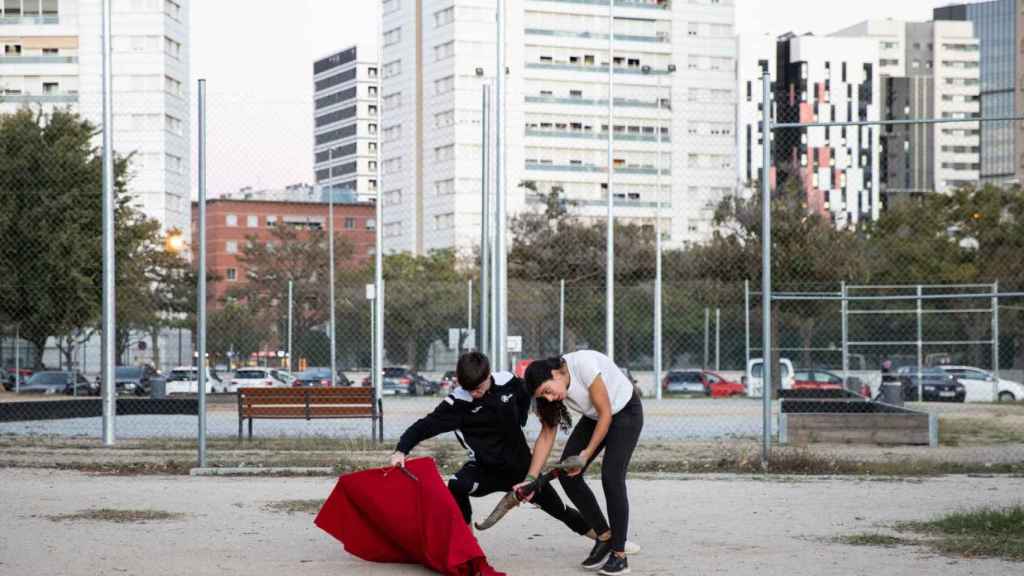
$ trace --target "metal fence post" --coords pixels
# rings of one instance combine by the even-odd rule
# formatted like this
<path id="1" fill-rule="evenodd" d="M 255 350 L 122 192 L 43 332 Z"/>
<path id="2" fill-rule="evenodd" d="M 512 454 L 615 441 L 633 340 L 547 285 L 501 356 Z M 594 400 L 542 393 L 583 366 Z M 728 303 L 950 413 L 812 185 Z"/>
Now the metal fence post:
<path id="1" fill-rule="evenodd" d="M 16 395 L 20 393 L 21 374 L 20 365 L 20 325 L 16 327 L 16 333 L 14 343 L 14 354 L 15 376 L 15 389 Z"/>
<path id="2" fill-rule="evenodd" d="M 762 306 L 763 310 L 762 343 L 763 358 L 762 369 L 762 408 L 763 412 L 762 455 L 762 464 L 766 466 L 769 461 L 771 426 L 771 401 L 772 363 L 771 306 L 772 298 L 771 275 L 771 220 L 770 175 L 770 160 L 772 128 L 770 115 L 771 105 L 771 79 L 767 61 L 762 68 L 762 160 L 761 184 L 762 204 Z"/>
<path id="3" fill-rule="evenodd" d="M 467 340 L 472 328 L 472 318 L 473 296 L 472 292 L 473 290 L 473 280 L 468 278 L 467 285 Z M 465 349 L 469 350 L 468 345 Z"/>
<path id="4" fill-rule="evenodd" d="M 490 354 L 493 362 L 493 355 L 490 349 L 488 318 L 491 285 L 489 269 L 491 265 L 490 242 L 489 162 L 490 158 L 489 137 L 489 87 L 485 81 L 482 86 L 481 143 L 481 220 L 480 243 L 480 289 L 479 336 L 478 349 L 485 354 Z"/>
<path id="5" fill-rule="evenodd" d="M 114 231 L 114 202 L 113 122 L 112 99 L 112 59 L 111 0 L 103 0 L 102 9 L 102 106 L 103 110 L 102 145 L 102 250 L 103 256 L 102 287 L 102 364 L 101 369 L 102 379 L 103 445 L 114 446 L 115 438 L 116 396 L 114 373 L 116 348 L 115 293 L 115 263 L 116 259 Z"/>
<path id="6" fill-rule="evenodd" d="M 749 280 L 745 280 L 744 285 L 745 319 L 745 352 L 744 357 L 745 361 L 744 366 L 744 372 L 746 376 L 748 385 L 749 387 L 750 376 L 749 372 L 750 358 L 750 293 Z"/>
<path id="7" fill-rule="evenodd" d="M 709 365 L 709 354 L 710 322 L 710 309 L 705 306 L 704 313 L 704 347 L 702 365 L 702 369 L 707 369 Z"/>
<path id="8" fill-rule="evenodd" d="M 849 378 L 849 352 L 848 347 L 849 343 L 848 328 L 848 291 L 846 282 L 842 280 L 841 287 L 841 359 L 844 383 L 844 387 Z"/>
<path id="9" fill-rule="evenodd" d="M 716 371 L 720 370 L 720 334 L 721 312 L 720 308 L 716 308 L 715 342 L 715 369 Z"/>
<path id="10" fill-rule="evenodd" d="M 197 156 L 198 164 L 199 260 L 198 270 L 197 319 L 197 346 L 198 356 L 197 360 L 198 432 L 198 467 L 206 467 L 206 382 L 207 308 L 206 304 L 207 284 L 206 278 L 207 272 L 207 221 L 206 200 L 207 190 L 206 167 L 206 80 L 201 78 L 198 82 L 198 149 Z"/>
<path id="11" fill-rule="evenodd" d="M 614 124 L 614 0 L 608 0 L 608 24 L 609 28 L 608 39 L 608 99 L 607 172 L 606 273 L 606 355 L 614 361 L 614 227 L 614 194 L 613 190 L 614 172 L 614 146 L 613 142 Z"/>
<path id="12" fill-rule="evenodd" d="M 565 321 L 565 279 L 560 279 L 560 293 L 559 316 L 559 355 L 564 354 L 564 343 Z"/>
<path id="13" fill-rule="evenodd" d="M 293 286 L 294 282 L 290 278 L 288 285 L 288 317 L 287 336 L 288 370 L 291 371 L 294 369 L 293 362 L 293 304 L 294 300 L 293 291 Z"/>
<path id="14" fill-rule="evenodd" d="M 917 285 L 916 290 L 917 297 L 916 302 L 917 336 L 917 375 L 918 401 L 923 401 L 923 391 L 922 372 L 924 359 L 923 350 L 923 317 L 922 298 L 923 290 L 921 285 Z"/>
<path id="15" fill-rule="evenodd" d="M 999 300 L 998 296 L 999 288 L 999 283 L 997 279 L 992 286 L 992 357 L 993 389 L 993 400 L 998 400 L 999 375 L 1000 371 L 999 364 L 1000 359 L 999 336 Z"/>
<path id="16" fill-rule="evenodd" d="M 508 360 L 507 281 L 507 189 L 505 126 L 507 121 L 505 112 L 506 100 L 506 71 L 505 40 L 506 0 L 497 0 L 496 67 L 495 113 L 496 119 L 495 142 L 496 146 L 495 181 L 495 250 L 493 258 L 497 279 L 494 283 L 496 312 L 492 319 L 495 335 L 496 358 L 492 358 L 492 367 L 496 370 L 505 370 L 510 368 Z"/>

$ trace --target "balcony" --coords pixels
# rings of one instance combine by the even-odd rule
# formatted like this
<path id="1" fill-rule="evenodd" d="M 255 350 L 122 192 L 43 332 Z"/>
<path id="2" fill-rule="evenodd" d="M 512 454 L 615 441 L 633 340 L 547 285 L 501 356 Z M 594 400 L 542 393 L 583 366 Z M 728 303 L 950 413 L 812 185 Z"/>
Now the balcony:
<path id="1" fill-rule="evenodd" d="M 671 0 L 614 0 L 615 7 L 668 10 L 671 10 Z M 608 0 L 536 0 L 539 1 L 561 3 L 590 5 L 601 6 L 608 6 Z"/>
<path id="2" fill-rule="evenodd" d="M 0 56 L 0 65 L 9 64 L 39 64 L 43 63 L 66 64 L 73 64 L 78 63 L 78 56 L 45 55 L 39 56 Z"/>
<path id="3" fill-rule="evenodd" d="M 593 72 L 606 74 L 608 70 L 607 65 L 595 65 L 560 63 L 539 63 L 526 63 L 526 69 L 533 69 L 563 70 L 585 72 Z M 615 74 L 629 74 L 655 76 L 655 75 L 666 75 L 670 73 L 666 70 L 651 70 L 644 72 L 642 66 L 632 66 L 626 67 L 620 66 L 612 68 Z"/>
<path id="4" fill-rule="evenodd" d="M 605 40 L 609 39 L 607 33 L 576 32 L 551 30 L 531 28 L 527 28 L 524 32 L 529 35 L 570 38 Z M 666 43 L 670 42 L 669 36 L 663 35 L 655 36 L 639 35 L 615 34 L 615 41 L 628 41 L 658 43 Z"/>
<path id="5" fill-rule="evenodd" d="M 550 164 L 544 163 L 526 162 L 525 169 L 529 171 L 556 171 L 573 172 L 596 173 L 606 173 L 606 168 L 592 164 Z M 616 174 L 646 174 L 653 175 L 657 174 L 657 170 L 652 166 L 618 166 L 614 169 Z M 668 169 L 663 169 L 661 175 L 670 175 L 671 171 Z"/>
<path id="6" fill-rule="evenodd" d="M 59 23 L 59 15 L 43 15 L 41 16 L 23 15 L 17 16 L 0 16 L 0 25 L 54 25 Z"/>
<path id="7" fill-rule="evenodd" d="M 0 94 L 0 103 L 77 103 L 79 99 L 78 94 L 58 93 L 52 94 Z"/>
<path id="8" fill-rule="evenodd" d="M 524 136 L 532 137 L 591 139 L 605 141 L 607 138 L 607 132 L 566 131 L 558 130 L 547 130 L 527 129 Z M 657 136 L 653 135 L 616 133 L 613 139 L 616 141 L 626 141 L 657 142 Z M 669 136 L 663 136 L 661 140 L 664 144 L 672 142 Z"/>
<path id="9" fill-rule="evenodd" d="M 606 107 L 608 103 L 608 99 L 590 99 L 571 97 L 537 96 L 525 96 L 525 102 L 530 103 L 546 103 L 576 105 L 589 106 L 601 106 Z M 652 101 L 621 98 L 614 98 L 614 106 L 619 107 L 647 108 L 656 109 L 658 106 L 656 100 Z"/>

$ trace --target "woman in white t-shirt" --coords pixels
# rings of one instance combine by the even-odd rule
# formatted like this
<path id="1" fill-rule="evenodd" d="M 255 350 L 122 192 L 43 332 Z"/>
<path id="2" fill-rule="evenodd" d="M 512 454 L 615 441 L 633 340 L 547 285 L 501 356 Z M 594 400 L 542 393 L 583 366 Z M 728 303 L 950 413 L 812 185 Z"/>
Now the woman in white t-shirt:
<path id="1" fill-rule="evenodd" d="M 629 569 L 625 554 L 629 509 L 626 481 L 626 472 L 643 426 L 643 411 L 639 396 L 632 383 L 610 358 L 596 351 L 584 350 L 531 363 L 525 371 L 526 388 L 536 400 L 536 410 L 542 424 L 542 430 L 535 444 L 528 479 L 536 478 L 551 452 L 559 426 L 565 431 L 572 429 L 560 459 L 578 455 L 589 465 L 601 451 L 605 450 L 601 473 L 609 520 L 605 519 L 593 493 L 582 477 L 587 467 L 560 478 L 563 489 L 587 522 L 600 535 L 590 554 L 582 564 L 587 569 L 601 568 L 600 574 L 612 575 L 629 573 Z M 574 429 L 567 407 L 582 415 Z"/>

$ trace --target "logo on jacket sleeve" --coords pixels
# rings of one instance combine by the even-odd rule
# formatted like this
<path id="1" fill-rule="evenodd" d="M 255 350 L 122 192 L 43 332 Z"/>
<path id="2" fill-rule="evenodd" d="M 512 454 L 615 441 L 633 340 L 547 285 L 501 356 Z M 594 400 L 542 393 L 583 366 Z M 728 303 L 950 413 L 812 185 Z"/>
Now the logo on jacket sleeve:
<path id="1" fill-rule="evenodd" d="M 513 394 L 509 393 L 511 394 L 505 394 L 500 396 L 501 401 L 504 403 L 508 403 L 509 401 L 513 396 Z"/>

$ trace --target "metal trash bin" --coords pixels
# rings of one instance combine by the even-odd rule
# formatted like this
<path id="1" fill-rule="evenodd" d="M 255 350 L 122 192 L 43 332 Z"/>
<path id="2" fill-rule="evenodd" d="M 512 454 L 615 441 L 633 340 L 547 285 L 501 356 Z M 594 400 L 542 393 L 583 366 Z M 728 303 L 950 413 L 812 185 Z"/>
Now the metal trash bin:
<path id="1" fill-rule="evenodd" d="M 903 383 L 897 376 L 891 375 L 883 375 L 879 393 L 879 398 L 883 403 L 895 406 L 903 406 Z"/>
<path id="2" fill-rule="evenodd" d="M 159 399 L 167 397 L 166 390 L 166 381 L 162 379 L 153 379 L 151 383 L 150 397 Z"/>

